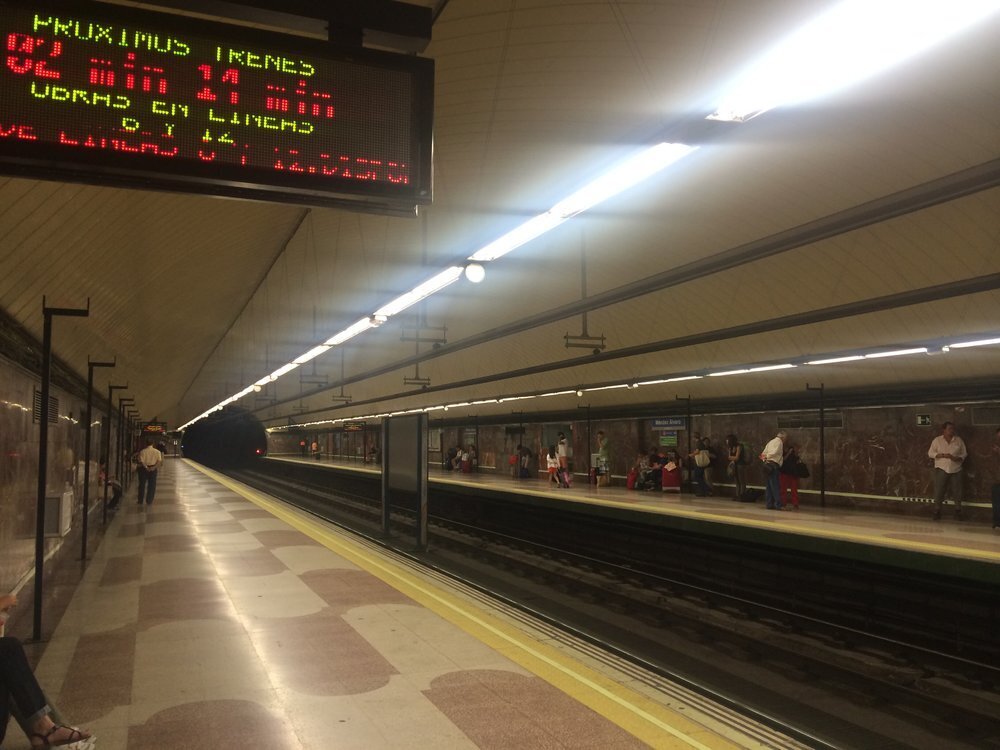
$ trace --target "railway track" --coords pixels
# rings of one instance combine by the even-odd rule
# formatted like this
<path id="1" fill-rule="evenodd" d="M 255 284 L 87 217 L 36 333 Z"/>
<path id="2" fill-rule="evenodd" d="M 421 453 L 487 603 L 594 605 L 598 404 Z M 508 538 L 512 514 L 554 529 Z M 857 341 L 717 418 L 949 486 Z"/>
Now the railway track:
<path id="1" fill-rule="evenodd" d="M 429 551 L 410 554 L 428 564 L 709 696 L 741 709 L 814 747 L 898 748 L 1000 748 L 1000 670 L 988 660 L 944 652 L 928 646 L 951 636 L 907 639 L 898 637 L 918 613 L 900 613 L 893 637 L 854 624 L 871 616 L 866 602 L 839 618 L 825 618 L 809 600 L 800 608 L 792 586 L 786 603 L 771 588 L 758 597 L 752 585 L 739 595 L 727 575 L 718 586 L 705 585 L 704 574 L 684 576 L 667 563 L 652 566 L 620 554 L 595 554 L 590 538 L 575 546 L 555 532 L 542 542 L 536 534 L 509 534 L 494 523 L 488 529 L 453 517 L 477 514 L 448 512 L 450 502 L 432 502 Z M 379 537 L 380 505 L 360 486 L 331 494 L 328 479 L 243 472 L 234 477 L 316 514 L 371 537 Z M 401 538 L 412 538 L 412 512 L 394 508 L 393 522 Z M 731 563 L 723 553 L 713 553 L 722 565 Z M 535 528 L 532 518 L 522 516 L 521 524 Z M 758 558 L 749 568 L 757 571 L 763 564 Z M 980 649 L 967 646 L 964 651 L 977 654 Z M 840 607 L 844 597 L 833 596 Z"/>

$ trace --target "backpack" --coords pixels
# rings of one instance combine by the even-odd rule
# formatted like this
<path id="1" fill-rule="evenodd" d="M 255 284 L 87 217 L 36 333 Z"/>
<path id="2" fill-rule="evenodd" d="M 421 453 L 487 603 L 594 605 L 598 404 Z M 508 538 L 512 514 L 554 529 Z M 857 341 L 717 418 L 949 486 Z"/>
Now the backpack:
<path id="1" fill-rule="evenodd" d="M 749 445 L 745 442 L 741 442 L 739 443 L 741 450 L 741 454 L 739 463 L 743 465 L 749 465 L 753 462 L 752 457 L 752 453 Z"/>

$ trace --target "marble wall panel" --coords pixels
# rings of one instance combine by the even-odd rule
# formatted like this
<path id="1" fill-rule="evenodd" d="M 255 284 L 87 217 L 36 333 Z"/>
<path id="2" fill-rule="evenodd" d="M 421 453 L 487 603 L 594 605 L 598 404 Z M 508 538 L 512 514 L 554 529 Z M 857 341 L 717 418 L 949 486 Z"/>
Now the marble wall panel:
<path id="1" fill-rule="evenodd" d="M 35 388 L 40 388 L 40 377 L 0 357 L 0 590 L 5 591 L 13 587 L 33 568 L 38 487 L 40 425 L 33 421 L 32 408 Z M 46 492 L 48 496 L 60 495 L 69 489 L 73 494 L 73 524 L 79 524 L 82 510 L 85 445 L 85 402 L 53 386 L 51 396 L 58 399 L 58 418 L 49 424 L 47 457 Z M 90 488 L 91 506 L 99 501 L 98 461 L 102 444 L 100 424 L 92 429 Z M 60 542 L 60 536 L 49 536 L 45 543 L 47 552 Z M 102 415 L 95 410 L 92 421 L 98 422 Z"/>

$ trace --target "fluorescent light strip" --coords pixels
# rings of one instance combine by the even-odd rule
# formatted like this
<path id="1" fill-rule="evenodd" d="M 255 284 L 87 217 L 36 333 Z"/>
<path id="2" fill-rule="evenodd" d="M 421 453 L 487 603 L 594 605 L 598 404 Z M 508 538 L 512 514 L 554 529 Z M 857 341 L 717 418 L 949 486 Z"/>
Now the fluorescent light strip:
<path id="1" fill-rule="evenodd" d="M 920 347 L 918 348 L 914 348 L 882 352 L 877 352 L 865 355 L 864 359 L 872 359 L 892 357 L 923 353 L 927 353 L 927 347 Z"/>
<path id="2" fill-rule="evenodd" d="M 663 142 L 639 152 L 559 202 L 546 212 L 536 216 L 473 253 L 468 259 L 477 262 L 489 262 L 497 259 L 556 227 L 568 219 L 630 188 L 660 171 L 696 150 L 697 146 Z"/>
<path id="3" fill-rule="evenodd" d="M 589 392 L 609 390 L 628 388 L 630 384 L 618 384 L 612 385 L 586 388 L 580 389 L 585 392 Z"/>
<path id="4" fill-rule="evenodd" d="M 772 48 L 736 78 L 709 119 L 741 122 L 774 108 L 821 97 L 863 80 L 918 54 L 975 25 L 1000 9 L 999 0 L 955 0 L 948 2 L 929 0 L 847 0 L 811 21 Z"/>
<path id="5" fill-rule="evenodd" d="M 298 367 L 299 366 L 296 362 L 292 362 L 282 366 L 272 373 L 269 377 L 272 382 L 276 380 L 285 374 Z"/>
<path id="6" fill-rule="evenodd" d="M 975 341 L 961 342 L 953 343 L 943 347 L 942 351 L 949 351 L 952 349 L 957 349 L 991 345 L 1000 344 L 1000 338 L 992 338 Z"/>
<path id="7" fill-rule="evenodd" d="M 565 221 L 566 219 L 547 212 L 536 216 L 478 250 L 467 259 L 478 262 L 489 262 L 497 259 L 526 243 L 549 231 Z"/>
<path id="8" fill-rule="evenodd" d="M 576 215 L 646 179 L 697 149 L 684 144 L 660 143 L 631 157 L 597 179 L 589 183 L 555 205 L 552 209 L 531 219 L 490 243 L 468 258 L 472 261 L 482 262 L 495 260 L 557 226 Z M 305 353 L 283 368 L 253 384 L 261 387 L 274 381 L 283 374 L 370 329 L 382 324 L 389 318 L 402 312 L 422 300 L 440 291 L 460 278 L 465 269 L 460 266 L 452 266 L 437 274 L 427 281 L 379 308 L 371 317 L 364 318 Z M 235 396 L 214 408 L 219 408 L 243 396 Z M 207 416 L 203 415 L 188 424 Z"/>
<path id="9" fill-rule="evenodd" d="M 347 341 L 363 332 L 375 327 L 378 324 L 369 317 L 364 317 L 339 333 L 324 342 L 324 346 L 334 347 Z"/>
<path id="10" fill-rule="evenodd" d="M 643 386 L 677 382 L 693 380 L 698 379 L 702 379 L 703 376 L 697 375 L 687 375 L 689 376 L 684 376 L 662 379 L 647 381 L 642 381 L 637 383 L 638 386 Z"/>
<path id="11" fill-rule="evenodd" d="M 808 365 L 819 365 L 832 364 L 852 361 L 856 361 L 864 359 L 863 355 L 851 355 L 847 356 L 844 356 L 818 360 L 809 361 L 804 364 Z"/>
<path id="12" fill-rule="evenodd" d="M 293 360 L 294 363 L 300 365 L 306 363 L 322 354 L 326 352 L 332 347 L 326 344 L 322 344 L 315 347 L 304 354 Z"/>
<path id="13" fill-rule="evenodd" d="M 684 144 L 662 142 L 631 157 L 553 206 L 548 212 L 562 219 L 568 219 L 632 187 L 693 152 L 697 147 Z"/>
<path id="14" fill-rule="evenodd" d="M 464 269 L 460 266 L 452 266 L 437 274 L 432 278 L 378 309 L 375 313 L 376 318 L 383 317 L 387 319 L 405 310 L 418 302 L 439 291 L 458 280 L 461 276 Z"/>

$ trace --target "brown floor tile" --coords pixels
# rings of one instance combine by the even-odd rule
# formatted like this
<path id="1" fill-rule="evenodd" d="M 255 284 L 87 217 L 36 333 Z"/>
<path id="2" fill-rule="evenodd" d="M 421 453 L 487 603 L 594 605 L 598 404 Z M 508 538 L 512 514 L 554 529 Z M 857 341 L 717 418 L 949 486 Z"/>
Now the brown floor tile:
<path id="1" fill-rule="evenodd" d="M 131 626 L 116 631 L 80 636 L 58 699 L 59 709 L 66 719 L 76 723 L 85 724 L 105 715 L 118 706 L 124 706 L 130 703 L 135 652 L 135 628 Z"/>
<path id="2" fill-rule="evenodd" d="M 100 584 L 102 586 L 112 586 L 141 580 L 142 568 L 142 555 L 131 555 L 133 556 L 113 557 L 108 559 L 105 568 Z"/>
<path id="3" fill-rule="evenodd" d="M 201 545 L 198 536 L 193 534 L 169 534 L 149 536 L 144 540 L 144 553 L 184 552 L 198 550 Z"/>
<path id="4" fill-rule="evenodd" d="M 140 630 L 144 630 L 159 624 L 181 620 L 202 619 L 230 619 L 233 615 L 231 602 L 220 581 L 191 578 L 165 580 L 142 586 L 140 590 L 138 624 Z"/>
<path id="5" fill-rule="evenodd" d="M 591 748 L 644 748 L 648 746 L 616 725 L 539 678 L 495 670 L 468 670 L 444 675 L 435 679 L 425 696 L 482 748 L 545 748 L 552 747 Z"/>
<path id="6" fill-rule="evenodd" d="M 261 543 L 264 546 L 271 549 L 286 546 L 319 545 L 317 542 L 301 532 L 293 530 L 273 530 L 257 532 L 254 535 Z"/>
<path id="7" fill-rule="evenodd" d="M 233 518 L 241 521 L 249 519 L 264 518 L 270 519 L 274 518 L 273 514 L 265 510 L 254 507 L 249 507 L 246 509 L 233 509 L 229 511 Z"/>
<path id="8" fill-rule="evenodd" d="M 262 651 L 262 657 L 271 672 L 288 687 L 298 692 L 313 695 L 335 695 L 362 694 L 384 687 L 397 670 L 353 628 L 337 616 L 327 611 L 312 616 L 265 621 L 261 629 L 255 632 L 255 640 Z"/>
<path id="9" fill-rule="evenodd" d="M 300 575 L 301 580 L 330 606 L 337 615 L 342 614 L 353 607 L 375 604 L 398 603 L 412 603 L 411 599 L 369 573 L 358 570 L 313 570 Z"/>
<path id="10" fill-rule="evenodd" d="M 156 522 L 185 522 L 189 521 L 189 517 L 186 513 L 174 510 L 155 510 L 152 508 L 145 510 L 147 523 Z"/>
<path id="11" fill-rule="evenodd" d="M 130 727 L 128 734 L 128 750 L 191 750 L 195 748 L 240 748 L 244 750 L 296 750 L 300 747 L 290 727 L 256 704 L 248 701 L 224 700 L 191 703 L 164 710 L 151 717 L 145 724 Z"/>
<path id="12" fill-rule="evenodd" d="M 123 538 L 143 536 L 145 532 L 145 522 L 140 522 L 138 523 L 124 523 L 119 527 L 118 536 Z"/>

